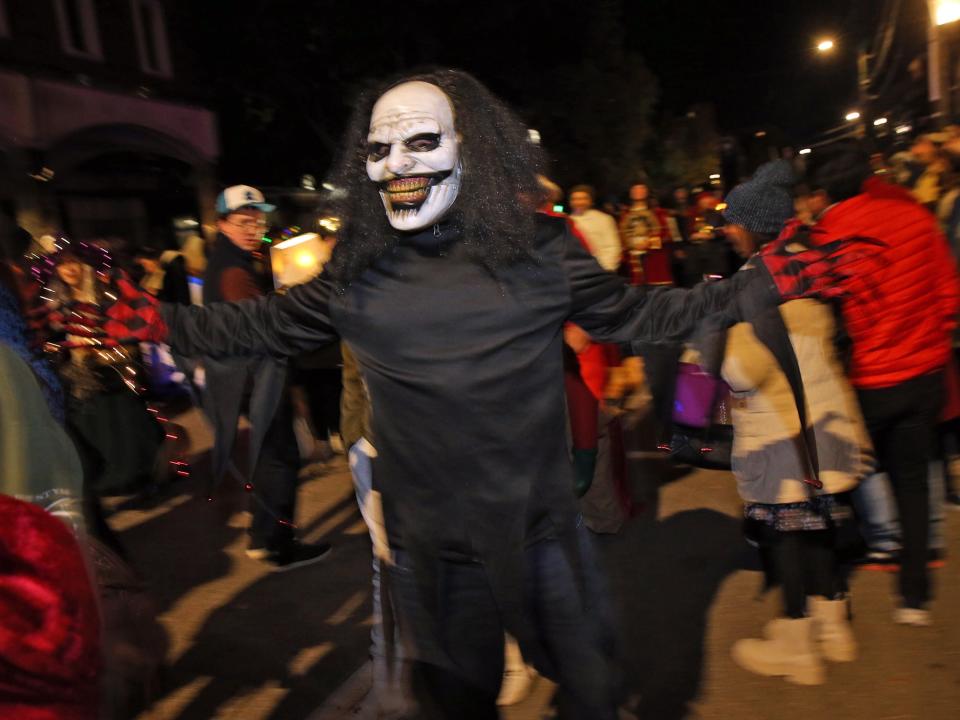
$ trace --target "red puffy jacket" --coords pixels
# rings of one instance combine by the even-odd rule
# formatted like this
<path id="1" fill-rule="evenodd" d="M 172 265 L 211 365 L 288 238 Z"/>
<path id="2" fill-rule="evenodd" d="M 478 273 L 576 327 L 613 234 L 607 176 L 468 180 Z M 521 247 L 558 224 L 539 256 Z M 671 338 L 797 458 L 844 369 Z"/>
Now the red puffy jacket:
<path id="1" fill-rule="evenodd" d="M 845 324 L 853 345 L 850 379 L 857 388 L 879 388 L 893 386 L 944 367 L 949 357 L 951 337 L 960 304 L 960 278 L 946 240 L 932 214 L 918 204 L 907 191 L 872 177 L 863 185 L 864 192 L 827 210 L 814 229 L 824 241 L 854 236 L 881 240 L 885 245 L 867 251 L 881 253 L 881 261 L 874 277 L 864 278 L 866 290 L 846 299 L 843 310 Z"/>

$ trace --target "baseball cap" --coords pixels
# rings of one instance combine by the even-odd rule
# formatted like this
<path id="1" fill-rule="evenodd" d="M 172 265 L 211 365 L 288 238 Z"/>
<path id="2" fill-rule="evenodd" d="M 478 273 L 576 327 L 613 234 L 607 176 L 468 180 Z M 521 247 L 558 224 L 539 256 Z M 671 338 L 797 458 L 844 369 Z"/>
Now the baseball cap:
<path id="1" fill-rule="evenodd" d="M 221 192 L 216 201 L 216 212 L 220 215 L 225 215 L 245 207 L 251 207 L 269 213 L 276 209 L 275 205 L 267 203 L 261 191 L 251 186 L 243 185 L 236 185 L 227 188 Z"/>

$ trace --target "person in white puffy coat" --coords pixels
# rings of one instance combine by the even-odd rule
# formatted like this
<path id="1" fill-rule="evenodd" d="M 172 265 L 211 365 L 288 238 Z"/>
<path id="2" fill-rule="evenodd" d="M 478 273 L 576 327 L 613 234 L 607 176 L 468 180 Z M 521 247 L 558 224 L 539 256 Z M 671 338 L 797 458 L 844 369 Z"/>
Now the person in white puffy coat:
<path id="1" fill-rule="evenodd" d="M 804 299 L 783 304 L 769 322 L 790 340 L 802 383 L 807 430 L 803 433 L 797 399 L 782 365 L 749 323 L 736 324 L 728 333 L 721 373 L 733 392 L 731 407 L 734 436 L 731 464 L 745 508 L 745 517 L 757 527 L 783 591 L 784 615 L 766 625 L 764 640 L 748 639 L 735 643 L 731 653 L 740 666 L 759 674 L 781 676 L 799 684 L 820 684 L 824 677 L 823 658 L 850 662 L 857 654 L 835 548 L 835 529 L 849 511 L 838 495 L 853 489 L 872 467 L 872 449 L 855 394 L 846 377 L 835 344 L 838 326 L 832 307 L 816 300 Z M 790 168 L 785 163 L 777 162 L 762 166 L 753 179 L 733 189 L 727 199 L 725 232 L 737 252 L 746 259 L 775 237 L 793 214 Z"/>

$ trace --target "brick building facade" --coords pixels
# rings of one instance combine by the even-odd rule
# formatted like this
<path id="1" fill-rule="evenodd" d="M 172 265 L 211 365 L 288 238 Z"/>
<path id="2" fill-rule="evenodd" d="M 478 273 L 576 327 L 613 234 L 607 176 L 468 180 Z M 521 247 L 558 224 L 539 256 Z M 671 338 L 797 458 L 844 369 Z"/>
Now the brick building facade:
<path id="1" fill-rule="evenodd" d="M 177 10 L 178 3 L 161 0 L 0 0 L 0 200 L 33 235 L 62 231 L 77 238 L 120 237 L 134 245 L 172 246 L 176 227 L 182 232 L 202 221 L 209 223 L 216 189 L 214 170 L 219 152 L 216 117 L 208 108 L 210 84 L 200 75 L 190 24 Z"/>

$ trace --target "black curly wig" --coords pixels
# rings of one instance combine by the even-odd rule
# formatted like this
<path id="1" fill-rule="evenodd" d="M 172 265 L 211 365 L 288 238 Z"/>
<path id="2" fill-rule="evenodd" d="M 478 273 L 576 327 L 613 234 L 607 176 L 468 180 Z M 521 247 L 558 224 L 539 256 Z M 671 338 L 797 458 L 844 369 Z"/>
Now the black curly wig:
<path id="1" fill-rule="evenodd" d="M 421 81 L 437 86 L 450 98 L 454 111 L 454 124 L 461 141 L 460 149 L 463 174 L 459 194 L 448 218 L 460 228 L 471 256 L 492 273 L 525 257 L 530 258 L 534 231 L 534 209 L 543 193 L 536 177 L 544 164 L 540 148 L 530 142 L 527 128 L 509 109 L 475 78 L 460 70 L 442 69 L 396 78 L 362 94 L 356 105 L 345 135 L 342 154 L 331 181 L 346 193 L 333 207 L 343 221 L 335 250 L 326 270 L 342 291 L 380 256 L 394 247 L 404 234 L 389 225 L 377 186 L 367 178 L 366 167 L 369 121 L 375 101 L 389 89 L 406 82 Z"/>

